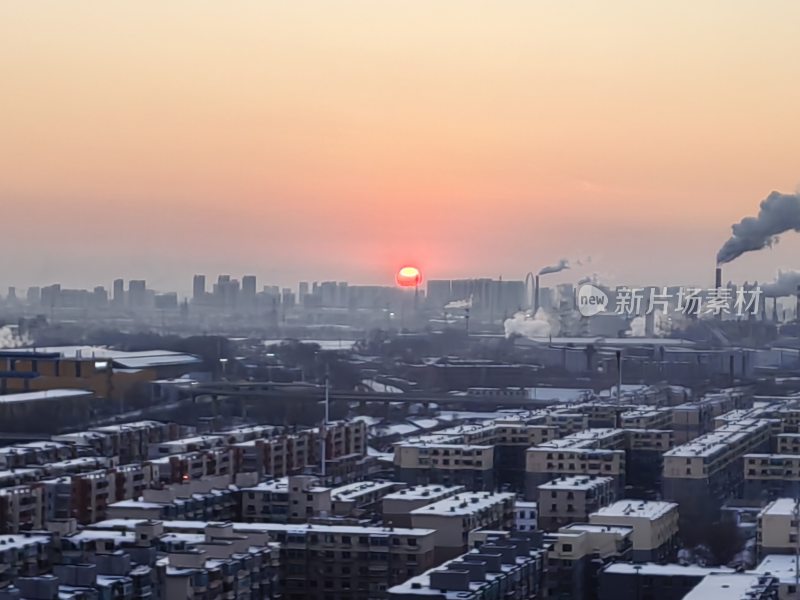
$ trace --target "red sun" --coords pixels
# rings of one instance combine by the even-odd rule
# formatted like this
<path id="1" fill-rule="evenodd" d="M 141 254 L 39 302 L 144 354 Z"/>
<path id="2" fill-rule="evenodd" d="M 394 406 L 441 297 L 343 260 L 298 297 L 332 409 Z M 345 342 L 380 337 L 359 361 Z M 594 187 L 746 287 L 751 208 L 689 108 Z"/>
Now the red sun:
<path id="1" fill-rule="evenodd" d="M 419 286 L 422 280 L 421 272 L 416 267 L 410 266 L 403 266 L 398 272 L 396 276 L 396 281 L 399 286 L 404 287 L 415 287 Z"/>

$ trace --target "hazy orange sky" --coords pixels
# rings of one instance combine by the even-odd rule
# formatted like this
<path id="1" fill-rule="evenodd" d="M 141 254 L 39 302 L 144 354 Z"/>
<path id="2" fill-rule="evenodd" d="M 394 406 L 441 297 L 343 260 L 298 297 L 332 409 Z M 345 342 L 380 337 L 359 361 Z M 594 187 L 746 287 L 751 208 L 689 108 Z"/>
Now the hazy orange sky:
<path id="1" fill-rule="evenodd" d="M 562 257 L 593 256 L 592 270 L 617 283 L 713 283 L 714 258 L 732 223 L 757 211 L 759 201 L 774 189 L 791 192 L 800 184 L 800 1 L 633 1 L 459 0 L 123 1 L 4 0 L 0 5 L 0 193 L 2 219 L 0 286 L 60 282 L 65 285 L 109 284 L 112 276 L 145 277 L 156 287 L 188 289 L 192 273 L 256 273 L 263 282 L 289 284 L 299 279 L 338 279 L 367 283 L 391 283 L 393 270 L 406 261 L 420 265 L 428 278 L 475 275 L 516 278 Z M 770 279 L 777 267 L 800 268 L 800 234 L 787 234 L 775 249 L 746 255 L 726 267 L 726 279 Z"/>

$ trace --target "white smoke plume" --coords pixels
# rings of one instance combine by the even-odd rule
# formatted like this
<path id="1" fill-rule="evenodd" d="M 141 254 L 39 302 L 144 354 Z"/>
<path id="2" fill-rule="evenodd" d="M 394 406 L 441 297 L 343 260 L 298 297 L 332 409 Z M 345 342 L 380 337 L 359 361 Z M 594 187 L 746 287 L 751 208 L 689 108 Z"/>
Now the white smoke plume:
<path id="1" fill-rule="evenodd" d="M 646 337 L 648 334 L 647 329 L 646 316 L 636 316 L 631 320 L 629 329 L 625 334 L 630 337 Z M 654 324 L 653 331 L 653 335 L 657 337 L 662 337 L 669 333 L 670 328 L 667 317 L 660 310 L 655 310 L 653 314 Z"/>
<path id="2" fill-rule="evenodd" d="M 787 296 L 793 296 L 797 293 L 798 285 L 800 285 L 800 272 L 794 271 L 779 271 L 774 281 L 761 285 L 762 294 L 766 297 L 771 297 L 775 298 Z"/>
<path id="3" fill-rule="evenodd" d="M 467 309 L 472 307 L 472 298 L 461 300 L 455 300 L 448 303 L 443 307 L 446 310 Z"/>
<path id="4" fill-rule="evenodd" d="M 19 348 L 31 345 L 31 341 L 27 335 L 20 336 L 16 330 L 9 327 L 5 326 L 0 328 L 0 349 L 10 349 Z"/>
<path id="5" fill-rule="evenodd" d="M 569 261 L 563 258 L 558 261 L 558 264 L 543 267 L 538 273 L 538 275 L 544 275 L 552 273 L 556 273 L 570 268 Z"/>
<path id="6" fill-rule="evenodd" d="M 717 264 L 727 263 L 737 258 L 744 253 L 770 247 L 778 241 L 778 235 L 790 230 L 800 231 L 800 197 L 796 194 L 784 194 L 774 191 L 761 202 L 759 212 L 756 217 L 745 217 L 738 223 L 732 225 L 732 236 L 723 244 L 717 255 Z"/>
<path id="7" fill-rule="evenodd" d="M 530 338 L 554 336 L 558 335 L 560 328 L 559 320 L 554 316 L 539 308 L 534 315 L 523 311 L 518 312 L 511 318 L 506 319 L 504 323 L 505 334 L 507 338 L 515 334 Z"/>

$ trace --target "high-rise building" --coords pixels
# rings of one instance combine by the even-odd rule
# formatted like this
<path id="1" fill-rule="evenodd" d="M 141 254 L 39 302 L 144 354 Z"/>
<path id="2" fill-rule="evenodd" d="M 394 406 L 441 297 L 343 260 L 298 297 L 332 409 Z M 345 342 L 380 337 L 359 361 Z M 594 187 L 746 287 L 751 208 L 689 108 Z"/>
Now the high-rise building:
<path id="1" fill-rule="evenodd" d="M 193 280 L 193 293 L 192 298 L 193 302 L 200 302 L 204 299 L 206 292 L 206 279 L 205 275 L 199 274 L 195 274 Z"/>
<path id="2" fill-rule="evenodd" d="M 91 301 L 92 306 L 98 308 L 105 307 L 108 302 L 108 294 L 106 290 L 103 286 L 96 286 L 93 290 Z"/>
<path id="3" fill-rule="evenodd" d="M 41 289 L 41 305 L 48 308 L 53 308 L 60 305 L 61 293 L 61 284 L 52 284 Z"/>
<path id="4" fill-rule="evenodd" d="M 257 285 L 256 276 L 252 275 L 245 275 L 242 279 L 242 288 L 241 288 L 243 297 L 250 298 L 255 297 L 256 293 L 256 287 Z"/>
<path id="5" fill-rule="evenodd" d="M 128 305 L 132 308 L 144 308 L 147 303 L 147 295 L 146 280 L 130 280 L 128 286 Z"/>
<path id="6" fill-rule="evenodd" d="M 125 305 L 125 289 L 124 291 L 125 284 L 123 279 L 119 278 L 113 281 L 113 304 L 120 307 Z"/>
<path id="7" fill-rule="evenodd" d="M 246 275 L 242 277 L 242 284 L 240 298 L 240 305 L 242 309 L 253 311 L 256 306 L 257 283 L 255 275 Z"/>
<path id="8" fill-rule="evenodd" d="M 41 288 L 36 286 L 32 287 L 28 287 L 26 297 L 28 305 L 38 305 L 41 301 Z"/>
<path id="9" fill-rule="evenodd" d="M 302 305 L 304 301 L 305 297 L 309 295 L 309 283 L 306 281 L 302 281 L 299 283 L 298 294 L 298 302 Z"/>

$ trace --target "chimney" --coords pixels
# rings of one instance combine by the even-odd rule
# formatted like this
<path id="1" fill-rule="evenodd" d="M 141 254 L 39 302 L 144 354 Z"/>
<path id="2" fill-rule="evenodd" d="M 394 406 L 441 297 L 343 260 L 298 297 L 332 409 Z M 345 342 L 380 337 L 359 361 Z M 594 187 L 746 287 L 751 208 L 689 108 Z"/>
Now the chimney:
<path id="1" fill-rule="evenodd" d="M 795 320 L 800 323 L 800 283 L 797 287 L 796 292 L 796 309 Z"/>
<path id="2" fill-rule="evenodd" d="M 716 269 L 715 274 L 715 288 L 718 289 L 722 287 L 722 268 L 718 266 Z"/>
<path id="3" fill-rule="evenodd" d="M 534 312 L 534 316 L 539 308 L 539 304 L 540 300 L 539 296 L 540 290 L 540 278 L 537 274 L 534 279 L 534 307 L 533 305 Z M 798 294 L 800 299 L 800 286 L 798 286 Z"/>

